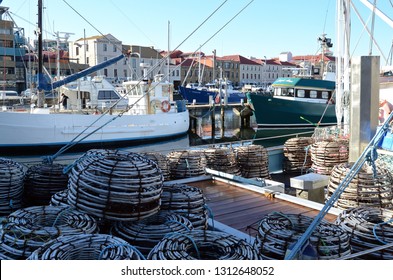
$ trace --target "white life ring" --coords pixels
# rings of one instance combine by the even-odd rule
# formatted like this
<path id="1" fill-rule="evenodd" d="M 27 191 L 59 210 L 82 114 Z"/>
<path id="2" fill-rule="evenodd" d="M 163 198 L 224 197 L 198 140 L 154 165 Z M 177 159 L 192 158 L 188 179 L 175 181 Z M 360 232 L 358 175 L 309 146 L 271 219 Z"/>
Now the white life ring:
<path id="1" fill-rule="evenodd" d="M 165 100 L 161 102 L 161 110 L 166 113 L 167 111 L 168 113 L 171 108 L 171 106 L 169 102 L 170 101 Z"/>

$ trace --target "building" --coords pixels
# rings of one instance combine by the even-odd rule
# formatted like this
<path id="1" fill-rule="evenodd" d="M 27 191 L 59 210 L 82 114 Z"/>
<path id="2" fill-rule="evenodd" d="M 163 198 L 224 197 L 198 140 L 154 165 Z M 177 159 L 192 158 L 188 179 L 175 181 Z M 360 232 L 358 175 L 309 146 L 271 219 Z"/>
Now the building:
<path id="1" fill-rule="evenodd" d="M 1 65 L 0 70 L 0 90 L 13 90 L 19 93 L 25 89 L 26 80 L 25 75 L 25 67 L 23 59 L 22 59 L 26 52 L 23 29 L 17 27 L 8 15 L 8 7 L 0 7 L 0 35 L 1 33 L 0 42 L 0 61 Z"/>

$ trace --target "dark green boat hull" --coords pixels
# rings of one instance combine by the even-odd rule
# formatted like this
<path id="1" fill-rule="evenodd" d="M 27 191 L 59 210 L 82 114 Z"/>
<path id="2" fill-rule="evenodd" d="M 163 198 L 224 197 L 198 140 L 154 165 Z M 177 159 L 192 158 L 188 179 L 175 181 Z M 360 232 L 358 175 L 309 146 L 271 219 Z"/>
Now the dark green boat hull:
<path id="1" fill-rule="evenodd" d="M 311 127 L 320 126 L 337 124 L 337 122 L 334 104 L 314 103 L 296 100 L 292 100 L 277 98 L 267 95 L 251 93 L 247 93 L 248 102 L 252 104 L 257 124 L 259 128 L 288 128 Z"/>

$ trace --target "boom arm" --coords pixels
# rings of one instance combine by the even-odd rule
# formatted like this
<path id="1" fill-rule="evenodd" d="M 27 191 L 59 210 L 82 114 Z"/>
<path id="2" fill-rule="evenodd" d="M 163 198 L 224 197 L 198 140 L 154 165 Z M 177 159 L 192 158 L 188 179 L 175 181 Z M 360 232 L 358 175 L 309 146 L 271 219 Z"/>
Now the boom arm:
<path id="1" fill-rule="evenodd" d="M 45 91 L 54 89 L 83 77 L 95 72 L 106 67 L 115 63 L 126 57 L 124 54 L 122 54 L 118 56 L 91 67 L 88 68 L 77 73 L 71 75 L 61 80 L 57 81 L 53 83 L 50 83 L 47 78 L 43 73 L 39 73 L 38 76 L 38 90 L 45 90 Z"/>

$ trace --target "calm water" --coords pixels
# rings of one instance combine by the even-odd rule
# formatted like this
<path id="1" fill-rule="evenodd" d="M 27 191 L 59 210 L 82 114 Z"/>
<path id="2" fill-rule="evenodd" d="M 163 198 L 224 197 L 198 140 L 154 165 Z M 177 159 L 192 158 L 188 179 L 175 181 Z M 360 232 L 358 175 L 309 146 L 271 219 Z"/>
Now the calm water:
<path id="1" fill-rule="evenodd" d="M 219 107 L 214 111 L 214 121 L 213 121 L 211 112 L 207 109 L 192 111 L 190 113 L 197 123 L 194 126 L 189 134 L 190 142 L 190 146 L 206 145 L 230 142 L 240 142 L 245 141 L 250 142 L 268 147 L 283 145 L 288 139 L 300 136 L 309 136 L 313 133 L 308 129 L 258 129 L 254 115 L 250 118 L 250 127 L 244 128 L 240 128 L 241 120 L 240 116 L 236 113 L 236 109 L 229 108 L 225 110 L 224 121 Z"/>

